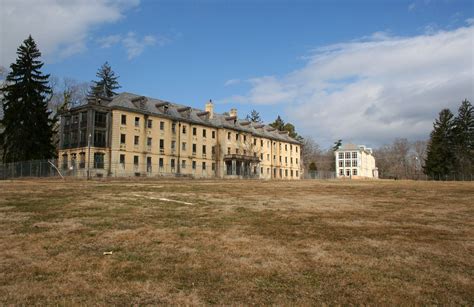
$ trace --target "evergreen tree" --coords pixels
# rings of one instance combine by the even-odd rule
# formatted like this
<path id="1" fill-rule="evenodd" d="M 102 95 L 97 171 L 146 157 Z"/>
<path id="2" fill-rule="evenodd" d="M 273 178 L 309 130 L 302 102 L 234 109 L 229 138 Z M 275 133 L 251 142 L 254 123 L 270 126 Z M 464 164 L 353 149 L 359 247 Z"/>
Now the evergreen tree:
<path id="1" fill-rule="evenodd" d="M 428 146 L 424 169 L 425 174 L 437 179 L 450 175 L 454 168 L 453 139 L 454 120 L 452 112 L 448 109 L 444 109 L 439 113 L 439 117 L 435 122 L 433 126 L 434 128 L 430 135 L 430 140 Z"/>
<path id="2" fill-rule="evenodd" d="M 274 128 L 275 128 L 280 131 L 283 131 L 284 129 L 285 122 L 284 124 L 284 122 L 279 115 L 278 115 L 276 120 L 272 123 L 269 125 L 272 126 Z"/>
<path id="3" fill-rule="evenodd" d="M 96 75 L 99 79 L 99 81 L 92 81 L 93 83 L 91 90 L 91 94 L 96 97 L 112 97 L 117 94 L 113 91 L 121 87 L 120 86 L 117 80 L 118 78 L 112 70 L 110 65 L 106 61 L 98 71 Z"/>
<path id="4" fill-rule="evenodd" d="M 43 64 L 38 58 L 42 56 L 33 39 L 30 35 L 17 50 L 18 57 L 15 63 L 11 64 L 11 72 L 7 75 L 6 84 L 2 90 L 4 116 L 1 122 L 5 129 L 0 136 L 0 142 L 3 149 L 3 162 L 22 161 L 37 159 L 48 159 L 55 156 L 55 148 L 52 142 L 54 121 L 50 116 L 51 112 L 48 110 L 47 101 L 51 92 L 48 82 L 49 75 L 43 75 L 41 71 Z"/>
<path id="5" fill-rule="evenodd" d="M 262 123 L 262 121 L 259 114 L 260 113 L 255 110 L 252 110 L 251 113 L 246 116 L 246 119 L 251 122 L 256 123 Z"/>
<path id="6" fill-rule="evenodd" d="M 276 120 L 272 123 L 269 125 L 274 128 L 275 128 L 280 131 L 287 131 L 289 136 L 299 141 L 303 141 L 303 137 L 302 137 L 296 133 L 296 131 L 294 125 L 290 123 L 286 123 L 282 120 L 280 116 L 278 115 Z"/>
<path id="7" fill-rule="evenodd" d="M 459 175 L 469 175 L 473 173 L 474 159 L 474 108 L 468 100 L 464 100 L 458 110 L 458 115 L 454 120 L 454 153 L 456 160 L 456 170 Z"/>

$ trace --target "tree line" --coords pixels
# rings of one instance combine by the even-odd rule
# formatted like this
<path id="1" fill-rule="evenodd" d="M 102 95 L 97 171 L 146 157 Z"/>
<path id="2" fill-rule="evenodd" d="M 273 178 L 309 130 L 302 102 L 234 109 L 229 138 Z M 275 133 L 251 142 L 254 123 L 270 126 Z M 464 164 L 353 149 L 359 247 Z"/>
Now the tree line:
<path id="1" fill-rule="evenodd" d="M 0 69 L 0 75 L 7 75 L 0 85 L 0 106 L 2 110 L 0 120 L 0 147 L 1 159 L 4 163 L 21 161 L 50 159 L 56 157 L 57 147 L 58 113 L 72 107 L 85 103 L 86 97 L 91 95 L 95 96 L 110 97 L 116 95 L 114 91 L 120 87 L 116 76 L 107 62 L 97 71 L 98 80 L 90 83 L 83 83 L 70 79 L 65 79 L 61 82 L 56 78 L 42 72 L 44 63 L 40 60 L 41 53 L 31 35 L 18 47 L 16 61 L 10 65 L 10 72 L 3 68 Z"/>
<path id="2" fill-rule="evenodd" d="M 429 177 L 441 179 L 457 175 L 460 179 L 467 178 L 474 174 L 474 110 L 472 104 L 466 99 L 461 103 L 456 117 L 449 109 L 441 110 L 438 117 L 433 124 L 433 130 L 430 135 L 424 169 L 425 172 Z"/>

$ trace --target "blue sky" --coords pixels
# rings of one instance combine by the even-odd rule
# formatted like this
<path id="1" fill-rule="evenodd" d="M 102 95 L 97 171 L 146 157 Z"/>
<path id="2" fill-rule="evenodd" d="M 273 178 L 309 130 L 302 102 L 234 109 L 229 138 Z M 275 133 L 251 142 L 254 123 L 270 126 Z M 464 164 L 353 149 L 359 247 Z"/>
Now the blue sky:
<path id="1" fill-rule="evenodd" d="M 121 90 L 136 93 L 202 108 L 208 99 L 215 101 L 217 111 L 222 112 L 236 106 L 242 117 L 252 109 L 258 110 L 266 122 L 271 121 L 279 114 L 286 120 L 294 123 L 301 134 L 311 136 L 324 147 L 338 138 L 374 146 L 389 142 L 396 137 L 427 139 L 434 117 L 444 105 L 455 109 L 464 97 L 472 100 L 473 44 L 473 1 L 222 1 L 148 1 L 144 0 L 96 1 L 67 1 L 63 3 L 50 0 L 26 1 L 0 0 L 2 7 L 2 28 L 15 30 L 8 34 L 2 31 L 1 65 L 8 66 L 20 41 L 30 32 L 37 41 L 46 61 L 45 70 L 53 75 L 87 81 L 94 79 L 96 70 L 106 60 L 120 77 Z M 405 75 L 413 77 L 412 67 L 418 52 L 426 52 L 425 64 L 418 68 L 416 81 L 430 89 L 413 97 L 415 90 L 403 82 Z M 391 66 L 366 74 L 363 66 L 354 70 L 354 65 L 371 65 L 371 58 L 361 58 L 357 51 L 363 49 L 362 54 L 372 55 L 376 67 L 397 61 L 395 69 Z M 464 67 L 465 77 L 452 81 L 460 67 Z M 432 56 L 453 40 L 453 48 Z M 331 127 L 341 119 L 348 124 L 337 128 Z M 20 17 L 26 21 L 19 27 L 13 17 Z M 35 21 L 32 14 L 43 14 L 43 21 Z M 404 94 L 409 102 L 394 96 L 393 92 Z M 466 52 L 453 51 L 460 46 L 467 46 Z M 448 68 L 434 69 L 440 62 Z M 385 126 L 379 131 L 373 131 L 376 125 Z M 395 76 L 389 72 L 403 68 Z M 340 68 L 334 62 L 347 63 Z M 395 88 L 391 80 L 399 80 Z M 398 50 L 392 56 L 389 49 Z M 424 50 L 425 46 L 434 46 L 429 50 Z M 391 114 L 382 114 L 388 108 Z M 443 101 L 432 101 L 437 97 Z"/>

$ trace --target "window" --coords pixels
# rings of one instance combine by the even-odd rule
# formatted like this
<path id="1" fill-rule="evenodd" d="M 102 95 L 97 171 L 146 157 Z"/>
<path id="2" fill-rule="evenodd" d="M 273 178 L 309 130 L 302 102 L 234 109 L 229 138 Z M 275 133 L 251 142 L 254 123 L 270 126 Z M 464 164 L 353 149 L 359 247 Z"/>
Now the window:
<path id="1" fill-rule="evenodd" d="M 202 145 L 202 154 L 205 155 L 206 155 L 206 145 Z"/>
<path id="2" fill-rule="evenodd" d="M 197 134 L 197 128 L 195 127 L 193 127 L 192 132 L 193 136 L 196 136 Z"/>
<path id="3" fill-rule="evenodd" d="M 296 173 L 296 177 L 299 177 L 299 174 L 297 170 Z"/>
<path id="4" fill-rule="evenodd" d="M 152 128 L 152 120 L 148 119 L 147 122 L 147 126 L 148 128 Z"/>
<path id="5" fill-rule="evenodd" d="M 160 130 L 163 131 L 164 131 L 165 127 L 165 123 L 162 121 L 160 121 Z"/>
<path id="6" fill-rule="evenodd" d="M 172 133 L 175 134 L 176 132 L 176 124 L 174 121 L 171 126 Z"/>
<path id="7" fill-rule="evenodd" d="M 147 172 L 152 172 L 152 159 L 151 157 L 147 157 Z"/>
<path id="8" fill-rule="evenodd" d="M 356 176 L 357 176 L 357 169 L 353 169 L 353 175 Z"/>
<path id="9" fill-rule="evenodd" d="M 170 162 L 172 170 L 173 169 L 175 168 L 175 159 L 171 159 Z"/>
<path id="10" fill-rule="evenodd" d="M 239 154 L 239 149 L 237 147 L 236 152 L 236 154 Z"/>
<path id="11" fill-rule="evenodd" d="M 346 176 L 350 176 L 350 170 L 346 170 Z"/>
<path id="12" fill-rule="evenodd" d="M 357 167 L 357 160 L 352 160 L 352 165 L 353 167 Z"/>
<path id="13" fill-rule="evenodd" d="M 263 147 L 263 140 L 260 141 L 260 146 Z"/>
<path id="14" fill-rule="evenodd" d="M 296 164 L 298 164 L 298 158 L 295 158 L 296 162 L 295 160 Z"/>
<path id="15" fill-rule="evenodd" d="M 135 127 L 139 127 L 139 123 L 140 119 L 139 117 L 135 117 Z"/>
<path id="16" fill-rule="evenodd" d="M 290 177 L 293 177 L 293 170 L 290 170 Z"/>
<path id="17" fill-rule="evenodd" d="M 164 167 L 164 162 L 163 158 L 159 158 L 159 167 L 162 168 Z"/>
<path id="18" fill-rule="evenodd" d="M 260 160 L 264 161 L 263 160 L 263 153 L 261 153 L 260 156 Z M 269 155 L 267 153 L 267 159 L 269 159 Z"/>
<path id="19" fill-rule="evenodd" d="M 282 174 L 282 169 L 279 169 L 279 174 L 280 178 L 284 177 L 282 176 L 283 172 Z M 275 177 L 276 177 L 276 176 L 275 175 Z"/>
<path id="20" fill-rule="evenodd" d="M 213 157 L 215 156 L 216 148 L 216 146 L 212 146 L 211 149 L 211 153 Z"/>
<path id="21" fill-rule="evenodd" d="M 211 166 L 211 170 L 214 171 L 215 171 L 215 163 L 212 163 Z"/>
<path id="22" fill-rule="evenodd" d="M 197 149 L 195 148 L 197 148 L 196 145 L 197 144 L 192 144 L 192 154 L 195 155 L 196 155 L 196 153 Z"/>
<path id="23" fill-rule="evenodd" d="M 186 160 L 182 160 L 181 167 L 183 169 L 187 168 L 186 167 Z"/>
<path id="24" fill-rule="evenodd" d="M 230 154 L 231 154 L 231 149 L 229 146 L 227 149 L 227 153 Z"/>
<path id="25" fill-rule="evenodd" d="M 206 162 L 202 162 L 202 170 L 206 170 Z"/>
<path id="26" fill-rule="evenodd" d="M 134 136 L 134 145 L 139 145 L 139 136 Z"/>
<path id="27" fill-rule="evenodd" d="M 87 112 L 82 112 L 81 115 L 81 126 L 87 126 L 85 125 L 87 122 Z"/>
<path id="28" fill-rule="evenodd" d="M 287 158 L 286 156 L 285 158 L 285 163 L 287 164 L 288 163 Z"/>
<path id="29" fill-rule="evenodd" d="M 212 131 L 212 139 L 215 139 L 216 133 L 215 131 Z"/>
<path id="30" fill-rule="evenodd" d="M 183 125 L 182 128 L 182 133 L 185 134 L 186 134 L 186 125 Z"/>
<path id="31" fill-rule="evenodd" d="M 164 139 L 160 139 L 159 144 L 160 152 L 163 153 L 164 151 Z"/>
<path id="32" fill-rule="evenodd" d="M 341 168 L 339 172 L 340 176 L 343 176 L 344 174 L 343 168 L 342 170 Z"/>
<path id="33" fill-rule="evenodd" d="M 105 168 L 104 167 L 104 156 L 106 156 L 102 153 L 94 153 L 94 168 L 101 169 Z"/>
<path id="34" fill-rule="evenodd" d="M 239 135 L 240 134 L 236 133 L 236 137 L 235 140 L 238 141 L 239 139 Z"/>
<path id="35" fill-rule="evenodd" d="M 340 159 L 344 159 L 344 153 L 340 152 L 338 155 L 339 160 Z"/>
<path id="36" fill-rule="evenodd" d="M 106 132 L 102 130 L 95 130 L 94 135 L 94 145 L 97 147 L 105 147 L 106 145 Z"/>
<path id="37" fill-rule="evenodd" d="M 125 164 L 125 154 L 120 154 L 120 158 L 119 160 L 121 165 L 124 166 Z"/>
<path id="38" fill-rule="evenodd" d="M 228 140 L 231 140 L 231 132 L 228 132 Z"/>
<path id="39" fill-rule="evenodd" d="M 196 168 L 196 161 L 192 161 L 192 169 L 195 170 Z"/>
<path id="40" fill-rule="evenodd" d="M 346 152 L 345 154 L 345 158 L 348 159 L 352 158 L 351 157 L 351 153 L 350 152 Z"/>
<path id="41" fill-rule="evenodd" d="M 137 166 L 138 166 L 139 162 L 139 156 L 136 156 L 135 154 L 134 159 L 134 165 Z"/>
<path id="42" fill-rule="evenodd" d="M 279 156 L 279 161 L 281 164 L 282 160 L 282 156 Z"/>
<path id="43" fill-rule="evenodd" d="M 63 161 L 62 167 L 63 169 L 67 169 L 68 167 L 68 156 L 67 154 L 63 154 L 62 156 L 63 160 L 62 163 Z"/>
<path id="44" fill-rule="evenodd" d="M 121 118 L 121 123 L 122 125 L 126 125 L 126 117 L 127 119 L 126 115 L 123 115 L 122 113 Z"/>
<path id="45" fill-rule="evenodd" d="M 290 163 L 293 164 L 293 158 L 291 156 L 290 160 Z"/>
<path id="46" fill-rule="evenodd" d="M 287 151 L 287 144 L 285 144 L 285 151 Z"/>
<path id="47" fill-rule="evenodd" d="M 353 159 L 357 159 L 357 152 L 352 152 L 352 157 Z"/>
<path id="48" fill-rule="evenodd" d="M 290 143 L 290 151 L 292 151 L 292 145 Z"/>
<path id="49" fill-rule="evenodd" d="M 126 142 L 126 134 L 121 134 L 121 136 L 120 140 L 121 144 L 125 144 Z"/>
<path id="50" fill-rule="evenodd" d="M 202 133 L 203 138 L 204 138 L 208 137 L 206 136 L 207 132 L 205 128 L 204 130 L 203 128 Z"/>
<path id="51" fill-rule="evenodd" d="M 295 149 L 297 153 L 298 151 L 298 147 L 296 145 Z"/>
<path id="52" fill-rule="evenodd" d="M 261 167 L 261 170 L 260 172 L 263 176 L 263 167 Z"/>
<path id="53" fill-rule="evenodd" d="M 79 168 L 85 168 L 85 152 L 81 152 L 79 155 Z"/>
<path id="54" fill-rule="evenodd" d="M 106 121 L 107 113 L 101 112 L 95 112 L 95 126 L 98 127 L 105 128 L 106 126 Z"/>
<path id="55" fill-rule="evenodd" d="M 149 137 L 147 139 L 147 146 L 150 146 L 151 148 L 152 144 L 152 139 L 153 138 Z"/>
<path id="56" fill-rule="evenodd" d="M 285 177 L 288 177 L 288 170 L 286 168 L 285 173 Z"/>
<path id="57" fill-rule="evenodd" d="M 171 142 L 171 150 L 174 152 L 176 149 L 176 142 L 177 141 L 173 140 Z"/>
<path id="58" fill-rule="evenodd" d="M 352 166 L 351 165 L 351 161 L 350 160 L 346 160 L 345 162 L 345 166 L 348 167 Z"/>
<path id="59" fill-rule="evenodd" d="M 258 140 L 254 138 L 253 141 L 253 143 L 256 147 L 257 141 Z"/>
<path id="60" fill-rule="evenodd" d="M 247 138 L 246 135 L 243 135 L 243 140 L 245 143 Z"/>
<path id="61" fill-rule="evenodd" d="M 339 167 L 343 167 L 344 165 L 344 161 L 340 160 L 339 161 Z"/>
<path id="62" fill-rule="evenodd" d="M 182 142 L 182 151 L 186 151 L 186 142 Z"/>

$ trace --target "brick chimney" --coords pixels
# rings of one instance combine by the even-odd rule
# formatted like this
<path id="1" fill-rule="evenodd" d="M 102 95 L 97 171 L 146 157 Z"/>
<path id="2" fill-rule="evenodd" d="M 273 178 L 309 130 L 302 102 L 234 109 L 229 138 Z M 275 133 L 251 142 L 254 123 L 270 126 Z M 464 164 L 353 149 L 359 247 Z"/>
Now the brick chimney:
<path id="1" fill-rule="evenodd" d="M 205 111 L 209 112 L 209 118 L 212 119 L 213 117 L 213 110 L 214 104 L 213 106 L 212 100 L 209 100 L 208 104 L 207 102 L 205 106 Z"/>
<path id="2" fill-rule="evenodd" d="M 237 110 L 236 108 L 232 108 L 229 113 L 230 116 L 232 117 L 236 116 L 234 117 L 237 117 Z"/>

